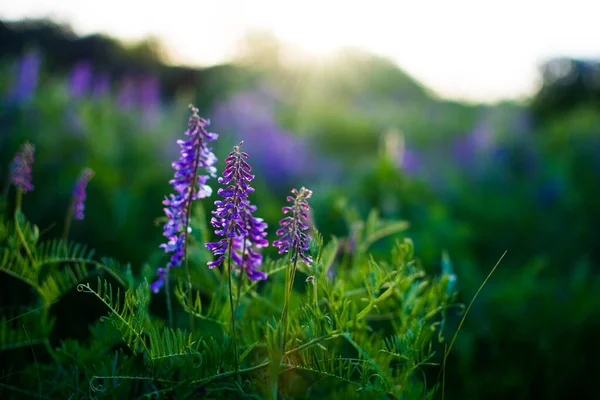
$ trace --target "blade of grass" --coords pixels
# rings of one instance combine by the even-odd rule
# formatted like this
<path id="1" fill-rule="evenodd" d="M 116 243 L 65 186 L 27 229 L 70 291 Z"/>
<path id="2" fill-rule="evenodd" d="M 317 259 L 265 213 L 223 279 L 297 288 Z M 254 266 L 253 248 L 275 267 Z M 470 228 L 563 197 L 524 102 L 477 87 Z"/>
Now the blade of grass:
<path id="1" fill-rule="evenodd" d="M 446 399 L 445 398 L 445 377 L 446 363 L 448 355 L 452 348 L 468 314 L 471 308 L 479 294 L 497 268 L 508 251 L 505 251 L 492 269 L 487 276 L 476 292 L 469 304 L 463 316 L 460 321 L 459 325 L 449 345 L 446 349 L 444 355 L 442 369 L 442 400 Z"/>

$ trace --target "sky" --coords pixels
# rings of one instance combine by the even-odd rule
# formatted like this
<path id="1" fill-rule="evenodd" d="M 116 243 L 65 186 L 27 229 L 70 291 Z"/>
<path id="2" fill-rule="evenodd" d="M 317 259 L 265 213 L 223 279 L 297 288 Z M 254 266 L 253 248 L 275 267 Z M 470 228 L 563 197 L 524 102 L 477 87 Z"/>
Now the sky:
<path id="1" fill-rule="evenodd" d="M 571 0 L 565 1 L 543 0 L 367 0 L 311 0 L 297 1 L 275 0 L 173 0 L 163 1 L 115 0 L 3 0 L 0 4 L 0 20 L 47 17 L 57 22 L 68 23 L 78 34 L 103 33 L 128 41 L 137 41 L 151 35 L 163 41 L 172 62 L 193 65 L 210 65 L 229 60 L 238 48 L 239 39 L 249 30 L 260 29 L 272 32 L 283 41 L 296 45 L 317 55 L 348 46 L 363 49 L 390 58 L 408 73 L 443 97 L 478 102 L 492 102 L 509 98 L 523 99 L 534 92 L 538 83 L 539 67 L 543 61 L 556 56 L 568 56 L 584 58 L 600 58 L 600 34 L 597 21 L 600 5 L 597 0 Z"/>

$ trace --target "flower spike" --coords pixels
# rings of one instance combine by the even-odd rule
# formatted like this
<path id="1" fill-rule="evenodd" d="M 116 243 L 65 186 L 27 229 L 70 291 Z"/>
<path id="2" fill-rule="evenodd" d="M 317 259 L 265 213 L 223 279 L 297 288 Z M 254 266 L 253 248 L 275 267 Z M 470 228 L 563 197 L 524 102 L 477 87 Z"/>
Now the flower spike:
<path id="1" fill-rule="evenodd" d="M 262 264 L 262 255 L 255 250 L 269 245 L 265 238 L 267 225 L 261 218 L 257 218 L 252 215 L 256 210 L 256 206 L 250 204 L 247 196 L 255 190 L 248 184 L 255 177 L 251 173 L 251 166 L 246 162 L 250 155 L 240 150 L 243 142 L 235 146 L 226 159 L 226 167 L 218 182 L 228 186 L 220 188 L 217 193 L 224 199 L 215 201 L 217 208 L 212 213 L 211 225 L 215 228 L 215 234 L 223 238 L 215 242 L 206 243 L 206 248 L 213 252 L 217 259 L 208 263 L 210 269 L 221 265 L 225 258 L 227 250 L 231 245 L 231 258 L 234 264 L 246 272 L 250 280 L 266 279 L 266 274 L 257 270 Z"/>
<path id="2" fill-rule="evenodd" d="M 34 161 L 34 155 L 35 147 L 28 142 L 25 142 L 15 156 L 13 160 L 11 171 L 11 182 L 24 193 L 31 191 L 35 188 L 32 183 L 31 173 L 32 169 L 31 166 Z"/>
<path id="3" fill-rule="evenodd" d="M 90 168 L 85 168 L 81 174 L 75 185 L 73 190 L 74 210 L 74 218 L 80 220 L 84 220 L 84 204 L 86 197 L 86 186 L 93 176 L 94 172 Z"/>
<path id="4" fill-rule="evenodd" d="M 276 232 L 279 239 L 274 241 L 273 245 L 279 248 L 279 254 L 291 252 L 291 262 L 294 263 L 298 257 L 310 264 L 313 260 L 306 253 L 309 249 L 309 239 L 304 231 L 308 229 L 308 213 L 310 208 L 307 200 L 312 196 L 312 191 L 303 187 L 299 191 L 294 188 L 291 192 L 294 196 L 287 196 L 287 201 L 293 204 L 290 206 L 284 206 L 282 210 L 284 214 L 289 214 L 280 221 L 281 228 Z"/>
<path id="5" fill-rule="evenodd" d="M 218 138 L 218 134 L 206 131 L 206 127 L 210 125 L 210 121 L 198 116 L 198 109 L 190 105 L 192 112 L 188 122 L 188 130 L 184 133 L 189 139 L 176 141 L 181 148 L 179 161 L 172 162 L 172 166 L 175 170 L 174 178 L 169 182 L 173 187 L 175 192 L 163 201 L 163 205 L 167 206 L 164 210 L 168 220 L 164 225 L 163 234 L 168 241 L 160 246 L 167 253 L 172 253 L 171 259 L 166 268 L 179 267 L 185 257 L 186 248 L 186 236 L 190 232 L 189 223 L 191 204 L 193 200 L 205 198 L 212 194 L 212 188 L 207 185 L 208 178 L 216 176 L 216 169 L 214 165 L 217 159 L 209 146 L 210 142 Z M 164 284 L 166 277 L 165 268 L 158 268 L 158 280 L 151 284 L 151 288 L 156 294 Z"/>

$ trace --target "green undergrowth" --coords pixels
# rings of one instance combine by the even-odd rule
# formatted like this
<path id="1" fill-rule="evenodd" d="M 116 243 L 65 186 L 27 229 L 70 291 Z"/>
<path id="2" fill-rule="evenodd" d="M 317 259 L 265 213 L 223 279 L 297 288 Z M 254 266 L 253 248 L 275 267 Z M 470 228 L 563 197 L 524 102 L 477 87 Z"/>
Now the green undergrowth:
<path id="1" fill-rule="evenodd" d="M 196 212 L 193 223 L 197 239 L 191 243 L 189 257 L 192 282 L 191 296 L 181 269 L 171 274 L 173 325 L 168 324 L 163 295 L 154 295 L 148 287 L 156 266 L 136 267 L 98 256 L 84 245 L 63 240 L 42 240 L 38 229 L 19 210 L 5 214 L 0 222 L 0 273 L 11 289 L 0 313 L 0 398 L 78 399 L 293 398 L 339 398 L 426 399 L 440 393 L 440 381 L 427 381 L 428 369 L 438 369 L 446 312 L 454 299 L 452 275 L 445 272 L 438 276 L 428 276 L 413 254 L 413 242 L 402 234 L 407 224 L 401 221 L 383 221 L 375 211 L 364 221 L 355 216 L 345 221 L 355 227 L 352 246 L 345 238 L 329 237 L 326 241 L 315 227 L 311 230 L 310 249 L 313 265 L 299 263 L 290 303 L 286 335 L 278 324 L 284 302 L 286 261 L 267 259 L 262 270 L 269 276 L 266 281 L 233 280 L 232 292 L 236 294 L 236 341 L 232 340 L 227 273 L 205 267 L 210 255 L 199 242 L 205 231 L 203 212 Z M 391 243 L 388 252 L 371 253 L 371 248 L 382 241 Z M 236 367 L 236 352 L 241 363 Z"/>

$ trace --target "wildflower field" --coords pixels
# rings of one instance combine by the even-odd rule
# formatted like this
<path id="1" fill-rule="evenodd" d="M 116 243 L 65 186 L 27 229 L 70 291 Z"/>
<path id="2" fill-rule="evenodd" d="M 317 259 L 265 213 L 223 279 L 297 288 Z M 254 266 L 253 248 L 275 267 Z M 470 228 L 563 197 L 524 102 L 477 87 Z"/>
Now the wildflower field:
<path id="1" fill-rule="evenodd" d="M 199 78 L 172 91 L 168 74 L 149 67 L 118 72 L 81 59 L 62 69 L 41 48 L 32 47 L 0 59 L 0 396 L 9 399 L 239 399 L 363 398 L 400 399 L 563 399 L 581 392 L 597 393 L 594 384 L 600 377 L 600 248 L 596 231 L 600 218 L 600 119 L 597 98 L 568 107 L 549 101 L 550 82 L 530 102 L 472 105 L 439 99 L 385 59 L 350 50 L 318 64 L 239 63 L 198 72 Z"/>

